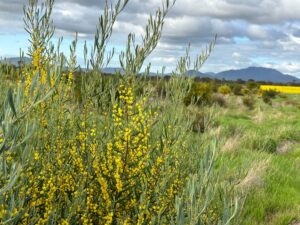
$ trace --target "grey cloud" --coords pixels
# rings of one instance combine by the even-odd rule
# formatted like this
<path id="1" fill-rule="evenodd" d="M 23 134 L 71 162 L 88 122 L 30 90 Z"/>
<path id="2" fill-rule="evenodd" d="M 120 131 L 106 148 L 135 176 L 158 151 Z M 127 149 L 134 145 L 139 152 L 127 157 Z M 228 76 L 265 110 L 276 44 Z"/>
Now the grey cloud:
<path id="1" fill-rule="evenodd" d="M 299 37 L 300 37 L 300 28 L 299 30 L 295 30 L 293 33 L 294 36 Z"/>
<path id="2" fill-rule="evenodd" d="M 277 7 L 266 7 L 272 5 L 278 5 L 278 0 L 251 0 L 247 1 L 229 0 L 178 0 L 176 4 L 169 14 L 165 24 L 165 29 L 166 39 L 174 39 L 173 42 L 180 41 L 186 37 L 188 39 L 206 40 L 216 33 L 224 39 L 229 39 L 238 36 L 247 36 L 251 39 L 267 39 L 268 37 L 284 37 L 283 33 L 273 31 L 263 32 L 267 29 L 262 25 L 253 24 L 250 20 L 261 20 L 265 17 L 269 18 L 270 10 Z M 86 1 L 82 0 L 57 0 L 56 3 L 53 16 L 55 24 L 59 30 L 63 30 L 69 32 L 78 32 L 90 35 L 94 33 L 98 17 L 101 12 L 101 5 L 105 1 L 95 0 Z M 125 10 L 120 16 L 118 21 L 119 25 L 115 31 L 120 31 L 120 25 L 123 31 L 130 32 L 140 30 L 145 26 L 149 13 L 154 12 L 157 7 L 161 5 L 161 1 L 153 0 L 131 0 Z M 22 9 L 22 0 L 14 0 L 10 1 L 0 0 L 0 8 L 9 12 L 13 12 L 13 9 Z M 9 18 L 21 19 L 20 12 L 9 15 Z M 0 17 L 1 20 L 8 21 L 5 19 Z M 244 27 L 240 26 L 244 23 Z"/>
<path id="3" fill-rule="evenodd" d="M 264 0 L 226 0 L 228 3 L 233 4 L 243 5 L 254 6 L 260 5 Z"/>
<path id="4" fill-rule="evenodd" d="M 156 63 L 161 58 L 166 57 L 168 62 L 172 63 L 174 57 L 184 53 L 184 49 L 190 41 L 194 51 L 208 44 L 216 33 L 218 36 L 217 45 L 212 56 L 208 61 L 207 68 L 216 67 L 220 68 L 229 65 L 254 65 L 258 62 L 251 61 L 251 55 L 268 57 L 275 60 L 282 60 L 293 62 L 294 58 L 299 58 L 300 43 L 297 43 L 300 36 L 300 0 L 177 0 L 176 4 L 171 10 L 166 19 L 162 38 L 159 46 L 153 54 Z M 86 38 L 93 38 L 98 18 L 103 8 L 104 0 L 56 0 L 53 16 L 58 35 L 65 34 L 73 36 L 76 31 Z M 125 43 L 128 32 L 134 32 L 139 36 L 142 32 L 150 13 L 154 13 L 161 4 L 162 0 L 130 0 L 128 6 L 120 15 L 114 27 L 115 33 L 112 38 L 112 44 Z M 28 0 L 0 0 L 0 29 L 2 33 L 22 31 L 22 5 Z M 248 41 L 240 44 L 235 38 L 243 38 Z M 233 59 L 232 54 L 238 52 L 242 57 Z M 286 63 L 282 65 L 290 65 Z"/>
<path id="5" fill-rule="evenodd" d="M 56 0 L 57 3 L 62 3 L 60 2 L 67 3 L 65 2 L 72 4 L 76 3 L 77 4 L 88 7 L 99 7 L 99 8 L 103 6 L 104 5 L 104 1 L 102 0 Z"/>
<path id="6" fill-rule="evenodd" d="M 13 13 L 11 14 L 20 13 L 22 12 L 22 6 L 23 1 L 19 0 L 13 0 L 7 1 L 1 0 L 0 3 L 0 12 Z"/>
<path id="7" fill-rule="evenodd" d="M 101 11 L 99 9 L 91 8 L 77 4 L 73 4 L 65 2 L 63 3 L 58 2 L 53 11 L 53 17 L 54 23 L 57 28 L 68 32 L 73 33 L 77 32 L 82 33 L 89 35 L 95 32 L 95 28 L 98 20 L 98 15 Z"/>

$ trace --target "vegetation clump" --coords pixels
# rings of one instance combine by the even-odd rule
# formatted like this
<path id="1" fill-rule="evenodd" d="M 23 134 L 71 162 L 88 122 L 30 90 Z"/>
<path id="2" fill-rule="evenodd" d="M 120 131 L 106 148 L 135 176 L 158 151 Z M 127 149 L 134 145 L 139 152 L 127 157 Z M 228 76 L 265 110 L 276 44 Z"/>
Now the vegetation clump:
<path id="1" fill-rule="evenodd" d="M 253 96 L 249 95 L 245 96 L 242 98 L 242 100 L 243 104 L 249 109 L 251 110 L 254 109 L 255 101 Z"/>
<path id="2" fill-rule="evenodd" d="M 218 88 L 218 93 L 225 95 L 227 95 L 231 93 L 231 88 L 227 85 L 223 85 Z"/>
<path id="3" fill-rule="evenodd" d="M 164 20 L 174 3 L 166 0 L 163 4 L 149 20 L 141 43 L 137 44 L 134 34 L 129 34 L 126 51 L 121 53 L 119 59 L 124 74 L 117 73 L 112 78 L 102 73 L 102 68 L 110 63 L 115 51 L 107 52 L 107 47 L 116 19 L 128 4 L 128 0 L 118 0 L 115 6 L 106 4 L 96 29 L 94 44 L 90 52 L 84 47 L 84 57 L 87 68 L 92 67 L 86 72 L 82 72 L 78 69 L 76 53 L 77 47 L 77 35 L 71 44 L 69 58 L 59 50 L 61 39 L 56 47 L 52 44 L 51 39 L 55 31 L 51 18 L 54 0 L 46 0 L 41 3 L 35 0 L 29 0 L 24 9 L 25 28 L 30 37 L 30 46 L 28 54 L 32 59 L 32 64 L 21 68 L 18 83 L 14 84 L 1 104 L 0 125 L 0 222 L 6 224 L 167 224 L 171 221 L 175 224 L 227 224 L 233 219 L 237 209 L 237 203 L 226 204 L 233 197 L 226 194 L 214 195 L 221 186 L 215 183 L 217 175 L 212 172 L 217 147 L 213 138 L 204 155 L 200 145 L 189 139 L 194 115 L 185 114 L 186 107 L 183 101 L 187 95 L 188 105 L 210 102 L 212 93 L 208 84 L 192 84 L 192 80 L 181 75 L 189 69 L 189 54 L 180 58 L 176 69 L 168 81 L 156 89 L 140 72 L 146 58 L 155 48 L 160 38 Z M 212 50 L 214 40 L 205 52 L 196 57 L 194 65 L 198 71 Z M 161 89 L 161 93 L 154 92 Z M 3 75 L 2 79 L 8 82 Z"/>
<path id="4" fill-rule="evenodd" d="M 263 91 L 262 94 L 262 98 L 265 103 L 270 104 L 272 103 L 272 99 L 274 99 L 278 94 L 278 92 L 274 90 L 265 90 L 267 91 Z"/>
<path id="5" fill-rule="evenodd" d="M 184 99 L 184 101 L 185 105 L 189 105 L 194 102 L 198 105 L 201 106 L 206 104 L 210 104 L 212 101 L 212 95 L 213 93 L 211 84 L 203 82 L 198 83 L 194 82 L 191 88 L 191 89 L 188 94 Z"/>
<path id="6" fill-rule="evenodd" d="M 242 90 L 242 85 L 238 84 L 236 84 L 234 85 L 232 90 L 234 95 L 241 96 L 243 95 Z"/>

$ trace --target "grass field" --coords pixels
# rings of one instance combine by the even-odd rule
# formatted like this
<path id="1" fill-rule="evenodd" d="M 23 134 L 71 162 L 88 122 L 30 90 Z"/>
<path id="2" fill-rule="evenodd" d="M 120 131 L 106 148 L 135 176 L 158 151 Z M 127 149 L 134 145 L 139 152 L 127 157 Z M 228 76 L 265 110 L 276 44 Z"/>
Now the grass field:
<path id="1" fill-rule="evenodd" d="M 217 118 L 220 122 L 222 132 L 220 136 L 224 138 L 224 144 L 221 148 L 221 160 L 227 168 L 226 179 L 232 179 L 237 183 L 237 187 L 246 192 L 246 197 L 241 215 L 235 224 L 292 224 L 292 221 L 299 221 L 300 203 L 300 177 L 298 173 L 300 166 L 300 118 L 299 107 L 287 104 L 291 100 L 300 102 L 300 96 L 295 95 L 291 95 L 284 99 L 278 98 L 272 106 L 265 104 L 260 100 L 257 101 L 256 108 L 252 111 L 248 111 L 237 104 L 237 100 L 234 96 L 230 101 L 231 103 L 227 110 L 222 110 L 221 115 Z"/>

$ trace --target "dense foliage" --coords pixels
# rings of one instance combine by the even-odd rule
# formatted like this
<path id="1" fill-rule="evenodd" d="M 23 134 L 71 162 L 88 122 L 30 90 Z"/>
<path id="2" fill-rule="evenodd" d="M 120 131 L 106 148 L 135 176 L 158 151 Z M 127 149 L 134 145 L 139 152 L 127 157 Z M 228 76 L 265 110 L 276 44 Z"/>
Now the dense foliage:
<path id="1" fill-rule="evenodd" d="M 200 142 L 191 138 L 194 114 L 187 114 L 184 100 L 191 90 L 192 80 L 176 74 L 184 74 L 190 63 L 188 54 L 180 59 L 178 67 L 168 82 L 163 82 L 164 95 L 157 95 L 154 85 L 142 76 L 138 76 L 145 59 L 155 48 L 160 37 L 164 19 L 172 5 L 169 1 L 150 18 L 141 45 L 135 45 L 134 34 L 129 34 L 127 50 L 120 55 L 120 63 L 126 74 L 116 74 L 113 78 L 104 76 L 101 72 L 101 68 L 109 63 L 115 52 L 106 53 L 106 48 L 116 18 L 126 6 L 128 1 L 118 1 L 115 7 L 107 5 L 102 16 L 100 16 L 90 60 L 86 60 L 87 66 L 91 65 L 92 69 L 85 73 L 78 73 L 76 59 L 76 38 L 70 47 L 70 56 L 68 60 L 59 50 L 60 41 L 55 47 L 50 40 L 54 33 L 54 28 L 51 17 L 54 0 L 47 0 L 41 4 L 37 1 L 30 0 L 28 6 L 24 7 L 25 30 L 29 33 L 31 45 L 28 52 L 32 60 L 31 65 L 24 65 L 21 69 L 15 84 L 8 90 L 8 94 L 1 106 L 0 151 L 0 219 L 3 224 L 178 224 L 228 224 L 232 219 L 236 209 L 225 189 L 215 182 L 216 178 L 212 169 L 214 164 L 216 143 L 212 138 L 211 145 L 204 152 Z M 212 44 L 206 52 L 195 59 L 195 67 L 200 68 L 212 49 Z M 1 77 L 8 84 L 7 74 Z M 87 47 L 83 55 L 87 56 Z"/>

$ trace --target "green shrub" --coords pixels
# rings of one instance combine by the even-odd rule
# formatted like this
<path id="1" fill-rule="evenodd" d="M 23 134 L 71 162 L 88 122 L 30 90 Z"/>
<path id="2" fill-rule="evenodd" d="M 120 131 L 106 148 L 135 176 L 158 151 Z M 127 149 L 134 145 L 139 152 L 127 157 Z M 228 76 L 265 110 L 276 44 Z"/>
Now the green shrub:
<path id="1" fill-rule="evenodd" d="M 276 97 L 278 93 L 277 91 L 273 90 L 267 90 L 262 92 L 262 97 L 263 101 L 267 104 L 272 104 L 272 99 Z"/>
<path id="2" fill-rule="evenodd" d="M 263 144 L 263 150 L 269 153 L 275 153 L 277 149 L 277 143 L 274 139 L 270 138 L 269 138 L 265 139 L 265 140 Z"/>
<path id="3" fill-rule="evenodd" d="M 196 115 L 196 116 L 192 124 L 192 131 L 198 133 L 198 132 L 203 133 L 205 132 L 205 116 L 206 116 L 204 112 L 198 112 Z"/>
<path id="4" fill-rule="evenodd" d="M 185 105 L 189 105 L 194 102 L 198 105 L 210 104 L 212 101 L 212 93 L 213 93 L 211 84 L 210 83 L 198 82 L 193 83 L 193 84 L 191 89 L 187 96 L 184 99 L 184 101 Z"/>
<path id="5" fill-rule="evenodd" d="M 285 99 L 287 98 L 287 95 L 283 93 L 278 93 L 278 97 Z"/>
<path id="6" fill-rule="evenodd" d="M 264 97 L 268 97 L 272 99 L 276 97 L 278 94 L 279 93 L 275 90 L 265 90 L 264 92 L 263 90 L 262 96 Z"/>
<path id="7" fill-rule="evenodd" d="M 257 82 L 253 81 L 248 81 L 246 84 L 246 86 L 248 89 L 252 91 L 252 90 L 259 89 L 260 86 Z"/>
<path id="8" fill-rule="evenodd" d="M 231 93 L 231 88 L 227 85 L 223 85 L 218 88 L 218 93 L 225 95 L 226 95 Z"/>
<path id="9" fill-rule="evenodd" d="M 244 105 L 249 109 L 252 110 L 254 108 L 255 102 L 254 98 L 251 96 L 244 96 L 242 100 Z"/>
<path id="10" fill-rule="evenodd" d="M 238 84 L 234 84 L 232 90 L 234 95 L 239 96 L 243 95 L 242 90 L 242 85 Z"/>
<path id="11" fill-rule="evenodd" d="M 212 97 L 212 102 L 222 107 L 226 107 L 226 101 L 224 97 L 222 95 L 218 94 L 214 94 Z"/>
<path id="12" fill-rule="evenodd" d="M 263 137 L 257 137 L 257 139 L 252 141 L 252 149 L 260 151 L 264 151 L 270 153 L 275 153 L 277 149 L 277 144 L 275 140 L 271 138 Z"/>
<path id="13" fill-rule="evenodd" d="M 243 95 L 247 95 L 251 92 L 250 91 L 248 88 L 244 87 L 242 87 L 241 90 L 241 94 Z"/>
<path id="14" fill-rule="evenodd" d="M 272 102 L 272 101 L 270 97 L 265 95 L 262 95 L 263 102 L 267 103 L 265 104 L 270 104 L 271 106 Z"/>
<path id="15" fill-rule="evenodd" d="M 165 82 L 166 81 L 162 80 L 158 82 L 155 84 L 154 83 L 155 91 L 158 95 L 159 96 L 164 98 L 165 96 L 166 98 L 166 91 Z"/>
<path id="16" fill-rule="evenodd" d="M 210 82 L 212 89 L 213 92 L 215 93 L 219 92 L 218 91 L 219 84 L 215 81 L 214 80 Z"/>
<path id="17" fill-rule="evenodd" d="M 269 153 L 275 153 L 277 149 L 277 143 L 273 138 L 267 137 L 263 135 L 257 134 L 247 138 L 244 144 L 244 146 L 252 150 L 268 152 Z"/>

